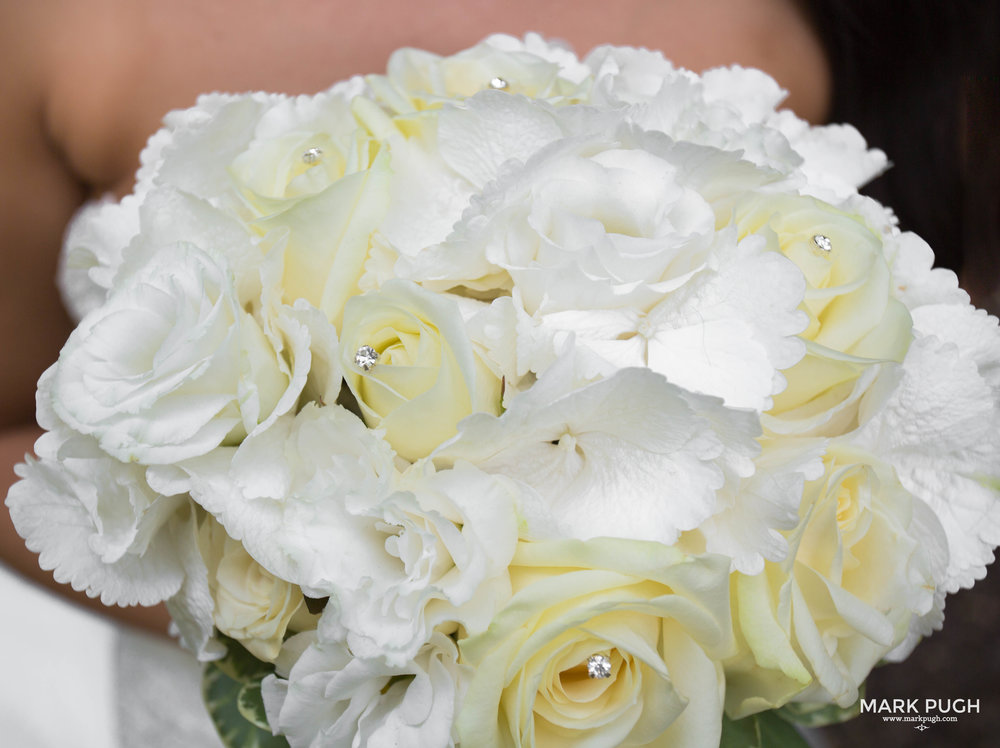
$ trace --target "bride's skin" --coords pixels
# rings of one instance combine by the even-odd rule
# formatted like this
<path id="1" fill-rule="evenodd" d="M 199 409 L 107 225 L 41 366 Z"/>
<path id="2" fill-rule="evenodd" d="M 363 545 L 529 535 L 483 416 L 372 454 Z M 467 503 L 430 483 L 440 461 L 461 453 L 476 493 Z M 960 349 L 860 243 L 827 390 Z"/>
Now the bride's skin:
<path id="1" fill-rule="evenodd" d="M 793 0 L 337 0 L 0 0 L 0 233 L 4 271 L 0 278 L 0 339 L 5 354 L 0 373 L 0 470 L 10 483 L 14 469 L 40 433 L 34 423 L 34 389 L 39 374 L 54 361 L 71 328 L 53 283 L 62 233 L 72 214 L 85 200 L 108 192 L 129 193 L 141 148 L 169 109 L 191 106 L 200 91 L 242 91 L 256 89 L 311 94 L 351 75 L 384 71 L 388 56 L 396 47 L 413 46 L 447 54 L 471 46 L 493 31 L 519 35 L 531 30 L 567 41 L 581 55 L 602 42 L 660 49 L 677 64 L 697 71 L 733 62 L 766 70 L 790 93 L 787 105 L 812 123 L 825 120 L 830 97 L 830 76 L 818 39 Z M 74 596 L 68 585 L 56 585 L 13 529 L 6 511 L 0 511 L 0 554 L 5 562 L 34 580 Z M 168 618 L 163 607 L 108 610 L 79 594 L 76 598 L 123 619 L 164 633 Z"/>

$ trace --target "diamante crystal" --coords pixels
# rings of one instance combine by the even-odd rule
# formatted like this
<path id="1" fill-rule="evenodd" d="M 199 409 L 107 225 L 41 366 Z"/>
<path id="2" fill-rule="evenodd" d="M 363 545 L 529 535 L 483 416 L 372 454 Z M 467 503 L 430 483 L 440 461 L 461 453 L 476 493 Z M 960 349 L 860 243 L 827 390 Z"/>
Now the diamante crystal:
<path id="1" fill-rule="evenodd" d="M 507 88 L 509 84 L 506 80 L 500 77 L 495 77 L 490 80 L 489 84 L 490 88 L 497 90 L 503 90 Z"/>
<path id="2" fill-rule="evenodd" d="M 303 162 L 309 165 L 317 163 L 323 157 L 323 152 L 321 148 L 317 147 L 311 147 L 303 153 L 301 158 Z"/>
<path id="3" fill-rule="evenodd" d="M 599 653 L 588 658 L 587 665 L 588 676 L 593 679 L 604 679 L 611 677 L 611 660 L 605 655 Z"/>
<path id="4" fill-rule="evenodd" d="M 824 235 L 818 234 L 812 237 L 812 241 L 815 246 L 825 252 L 829 252 L 832 251 L 832 242 L 830 238 Z"/>
<path id="5" fill-rule="evenodd" d="M 371 370 L 379 358 L 379 354 L 369 345 L 362 345 L 355 354 L 354 360 L 357 366 L 366 371 Z"/>

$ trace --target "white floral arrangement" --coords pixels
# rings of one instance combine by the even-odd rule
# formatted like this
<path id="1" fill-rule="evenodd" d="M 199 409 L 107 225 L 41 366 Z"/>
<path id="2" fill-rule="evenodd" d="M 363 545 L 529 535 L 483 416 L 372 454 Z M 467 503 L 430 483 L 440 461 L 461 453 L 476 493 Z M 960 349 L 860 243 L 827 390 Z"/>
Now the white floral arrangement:
<path id="1" fill-rule="evenodd" d="M 850 125 L 810 126 L 779 106 L 784 93 L 764 72 L 734 67 L 693 74 L 646 50 L 602 46 L 581 61 L 558 43 L 497 35 L 450 58 L 406 48 L 390 57 L 387 74 L 351 79 L 314 96 L 205 94 L 191 110 L 172 112 L 144 150 L 134 195 L 85 208 L 68 232 L 60 279 L 79 325 L 38 385 L 37 420 L 46 429 L 6 500 L 18 530 L 56 579 L 112 605 L 168 604 L 180 641 L 206 663 L 205 698 L 227 745 L 354 746 L 713 746 L 746 730 L 798 745 L 794 722 L 840 719 L 856 710 L 860 687 L 876 663 L 903 659 L 942 622 L 945 596 L 982 578 L 1000 536 L 1000 336 L 997 319 L 977 310 L 919 237 L 899 230 L 892 212 L 856 191 L 887 164 Z"/>

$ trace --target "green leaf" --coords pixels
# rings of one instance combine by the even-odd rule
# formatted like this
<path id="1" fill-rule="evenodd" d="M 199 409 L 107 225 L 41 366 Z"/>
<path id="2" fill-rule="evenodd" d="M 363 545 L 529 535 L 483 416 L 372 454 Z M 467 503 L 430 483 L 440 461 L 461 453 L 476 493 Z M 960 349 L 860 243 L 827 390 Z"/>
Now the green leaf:
<path id="1" fill-rule="evenodd" d="M 212 663 L 218 666 L 231 679 L 244 683 L 260 682 L 266 675 L 274 671 L 273 665 L 260 661 L 235 640 L 229 638 L 219 634 L 218 638 L 227 648 L 227 653 L 225 657 Z"/>
<path id="2" fill-rule="evenodd" d="M 772 710 L 734 721 L 723 715 L 722 732 L 720 748 L 808 748 L 808 743 L 791 724 L 780 717 Z"/>
<path id="3" fill-rule="evenodd" d="M 261 695 L 260 683 L 264 677 L 273 671 L 273 666 L 259 661 L 235 641 L 220 636 L 228 648 L 227 654 L 223 659 L 206 664 L 203 672 L 202 691 L 207 710 L 224 745 L 228 748 L 288 748 L 288 742 L 284 737 L 272 735 L 268 725 Z"/>
<path id="4" fill-rule="evenodd" d="M 249 722 L 262 729 L 267 730 L 270 734 L 270 728 L 264 707 L 260 683 L 244 685 L 240 690 L 237 697 L 237 707 L 241 715 Z"/>
<path id="5" fill-rule="evenodd" d="M 823 703 L 788 703 L 777 711 L 780 716 L 790 722 L 807 727 L 818 727 L 841 723 L 852 719 L 860 715 L 861 700 L 864 696 L 864 685 L 862 684 L 858 700 L 849 707 L 843 708 L 835 704 Z"/>

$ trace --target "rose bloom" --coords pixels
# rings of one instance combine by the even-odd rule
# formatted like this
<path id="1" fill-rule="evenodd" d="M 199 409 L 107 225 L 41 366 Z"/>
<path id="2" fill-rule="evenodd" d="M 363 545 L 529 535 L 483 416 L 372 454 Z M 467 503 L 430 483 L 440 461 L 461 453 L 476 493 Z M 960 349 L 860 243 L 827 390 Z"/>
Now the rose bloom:
<path id="1" fill-rule="evenodd" d="M 458 652 L 453 639 L 438 631 L 434 632 L 413 659 L 399 665 L 389 664 L 383 658 L 360 658 L 340 639 L 328 613 L 320 621 L 318 629 L 288 639 L 276 664 L 276 674 L 268 676 L 262 682 L 261 691 L 269 724 L 286 738 L 291 748 L 318 748 L 332 746 L 359 748 L 453 748 L 452 723 L 465 678 L 465 668 L 456 662 Z"/>
<path id="2" fill-rule="evenodd" d="M 852 214 L 810 196 L 752 194 L 736 204 L 733 220 L 741 236 L 760 232 L 776 243 L 776 247 L 799 267 L 808 285 L 801 308 L 809 315 L 809 326 L 799 335 L 807 344 L 807 354 L 799 363 L 784 371 L 788 387 L 776 397 L 765 425 L 780 432 L 818 427 L 838 428 L 837 415 L 860 396 L 869 381 L 866 372 L 877 363 L 902 361 L 912 339 L 912 322 L 906 307 L 893 296 L 894 286 L 891 272 L 883 253 L 882 241 L 860 215 Z"/>
<path id="3" fill-rule="evenodd" d="M 906 638 L 912 617 L 925 615 L 934 605 L 935 576 L 941 563 L 937 550 L 946 547 L 943 531 L 929 507 L 903 489 L 890 468 L 851 446 L 833 446 L 824 459 L 825 475 L 806 484 L 798 527 L 786 533 L 791 548 L 785 561 L 767 562 L 761 575 L 734 574 L 732 581 L 735 626 L 742 653 L 727 663 L 727 712 L 733 719 L 782 705 L 790 700 L 839 704 L 846 709 L 859 698 L 859 688 L 873 667 Z"/>
<path id="4" fill-rule="evenodd" d="M 458 304 L 446 296 L 427 291 L 409 282 L 395 280 L 386 283 L 379 291 L 351 298 L 345 308 L 344 329 L 341 341 L 345 378 L 369 427 L 384 430 L 386 439 L 398 454 L 411 461 L 425 456 L 441 443 L 455 434 L 458 421 L 475 411 L 499 415 L 502 381 L 490 369 L 473 346 L 465 330 Z M 358 364 L 369 348 L 377 357 L 367 369 Z"/>
<path id="5" fill-rule="evenodd" d="M 664 544 L 614 539 L 551 542 L 521 543 L 510 568 L 515 595 L 485 631 L 460 642 L 461 662 L 473 666 L 473 674 L 456 726 L 461 744 L 480 747 L 549 745 L 598 746 L 705 746 L 719 743 L 725 685 L 719 659 L 730 653 L 732 641 L 727 586 L 729 560 L 721 556 L 690 557 Z M 588 660 L 597 655 L 608 668 L 606 677 L 589 677 Z"/>
<path id="6" fill-rule="evenodd" d="M 376 95 L 391 111 L 404 112 L 438 107 L 444 103 L 472 96 L 479 91 L 490 88 L 537 99 L 546 99 L 556 103 L 581 99 L 588 93 L 590 70 L 580 62 L 570 50 L 546 41 L 537 34 L 528 34 L 523 40 L 503 34 L 494 34 L 475 46 L 448 57 L 419 49 L 405 48 L 396 51 L 389 59 L 386 76 L 369 76 L 367 80 Z"/>
<path id="7" fill-rule="evenodd" d="M 296 375 L 256 318 L 242 309 L 230 268 L 223 260 L 192 245 L 180 244 L 156 254 L 98 309 L 89 314 L 71 334 L 54 369 L 51 392 L 53 409 L 64 422 L 80 433 L 94 436 L 104 451 L 125 463 L 164 464 L 206 453 L 224 443 L 237 443 L 259 425 L 294 407 L 305 377 Z"/>
<path id="8" fill-rule="evenodd" d="M 165 120 L 166 127 L 154 137 L 163 144 L 149 169 L 157 185 L 174 188 L 207 202 L 239 220 L 247 230 L 261 236 L 280 237 L 271 253 L 279 254 L 283 270 L 281 289 L 283 301 L 290 305 L 302 297 L 324 312 L 336 325 L 346 300 L 357 288 L 369 250 L 369 237 L 384 217 L 389 198 L 389 153 L 380 140 L 373 137 L 352 112 L 351 100 L 363 92 L 363 82 L 356 78 L 313 96 L 290 97 L 276 94 L 203 95 L 194 108 L 171 113 Z"/>
<path id="9" fill-rule="evenodd" d="M 198 543 L 207 568 L 209 586 L 214 602 L 214 623 L 220 632 L 237 640 L 258 659 L 271 662 L 278 656 L 286 631 L 313 628 L 315 624 L 304 605 L 304 597 L 299 587 L 274 576 L 256 562 L 246 551 L 240 542 L 229 537 L 223 527 L 209 516 L 200 525 Z"/>
<path id="10" fill-rule="evenodd" d="M 739 243 L 734 229 L 716 232 L 715 201 L 735 184 L 757 183 L 759 172 L 730 154 L 714 149 L 696 149 L 698 169 L 692 168 L 692 151 L 663 137 L 614 124 L 601 133 L 558 141 L 544 148 L 519 168 L 509 168 L 474 201 L 448 240 L 415 258 L 410 268 L 439 288 L 462 286 L 490 296 L 511 288 L 511 297 L 497 299 L 495 307 L 512 306 L 516 371 L 507 373 L 509 383 L 530 372 L 541 374 L 550 366 L 570 334 L 581 357 L 582 376 L 593 379 L 627 366 L 646 366 L 686 389 L 724 398 L 726 405 L 764 410 L 771 405 L 770 395 L 784 382 L 775 372 L 793 365 L 803 355 L 803 344 L 793 337 L 806 323 L 798 308 L 804 286 L 799 270 L 755 236 Z M 768 287 L 768 304 L 760 304 L 759 287 Z"/>

